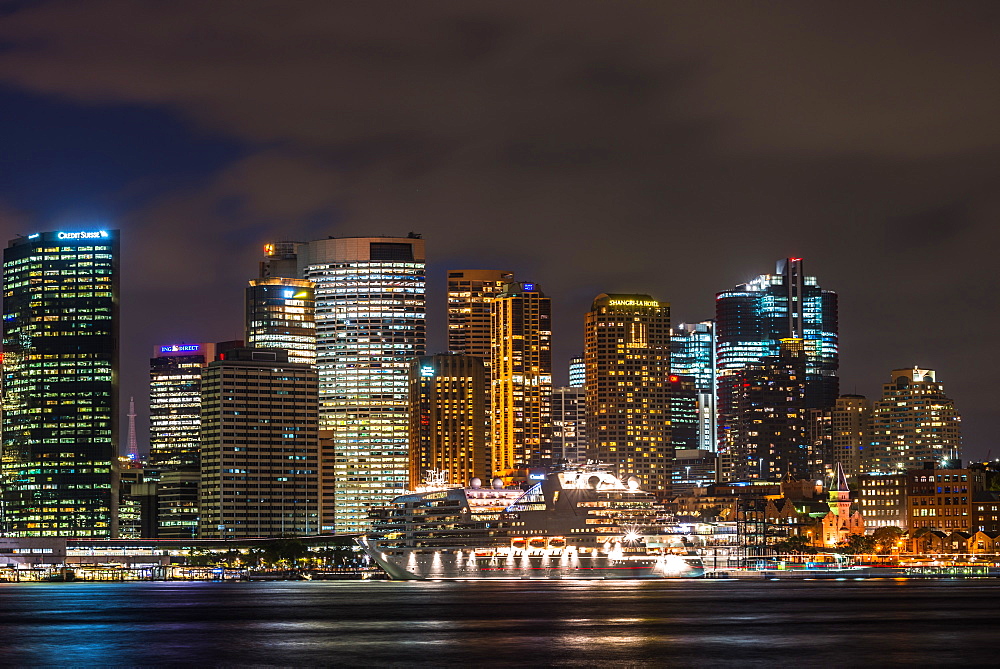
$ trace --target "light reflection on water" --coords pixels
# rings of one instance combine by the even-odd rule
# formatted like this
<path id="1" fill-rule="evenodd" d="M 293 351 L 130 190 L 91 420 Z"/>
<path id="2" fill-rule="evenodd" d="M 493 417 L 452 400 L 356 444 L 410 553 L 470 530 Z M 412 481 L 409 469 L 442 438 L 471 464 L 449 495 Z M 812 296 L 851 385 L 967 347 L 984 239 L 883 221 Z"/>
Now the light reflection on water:
<path id="1" fill-rule="evenodd" d="M 353 666 L 528 665 L 734 666 L 745 667 L 914 664 L 919 665 L 992 665 L 996 659 L 990 650 L 1000 617 L 994 605 L 1000 581 L 725 582 L 699 581 L 616 582 L 526 581 L 444 583 L 146 583 L 0 584 L 0 665 L 212 665 Z"/>

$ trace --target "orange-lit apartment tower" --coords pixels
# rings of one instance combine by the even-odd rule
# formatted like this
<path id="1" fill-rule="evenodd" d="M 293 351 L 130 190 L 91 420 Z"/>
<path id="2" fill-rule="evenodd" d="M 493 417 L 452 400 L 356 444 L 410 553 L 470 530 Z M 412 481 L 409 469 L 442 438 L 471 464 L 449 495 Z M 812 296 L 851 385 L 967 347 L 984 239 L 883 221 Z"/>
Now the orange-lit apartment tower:
<path id="1" fill-rule="evenodd" d="M 491 442 L 495 472 L 526 466 L 543 466 L 552 461 L 551 445 L 549 437 L 551 428 L 550 399 L 552 387 L 551 338 L 551 300 L 542 293 L 537 283 L 508 283 L 492 303 Z"/>
<path id="2" fill-rule="evenodd" d="M 670 306 L 647 295 L 602 294 L 596 298 L 585 318 L 585 351 L 588 443 L 592 458 L 617 466 L 619 476 L 639 475 L 645 490 L 663 498 L 669 493 L 673 452 L 670 435 Z"/>
<path id="3" fill-rule="evenodd" d="M 488 482 L 492 474 L 492 465 L 486 439 L 486 394 L 484 364 L 478 357 L 455 354 L 420 356 L 414 360 L 410 370 L 410 488 L 414 489 L 427 479 L 430 470 L 444 476 L 444 482 L 454 485 L 468 485 L 474 476 Z"/>
<path id="4" fill-rule="evenodd" d="M 479 357 L 483 360 L 488 372 L 492 357 L 491 346 L 492 338 L 491 303 L 494 298 L 499 295 L 505 285 L 513 281 L 513 273 L 496 270 L 449 270 L 448 275 L 448 348 L 450 352 Z"/>

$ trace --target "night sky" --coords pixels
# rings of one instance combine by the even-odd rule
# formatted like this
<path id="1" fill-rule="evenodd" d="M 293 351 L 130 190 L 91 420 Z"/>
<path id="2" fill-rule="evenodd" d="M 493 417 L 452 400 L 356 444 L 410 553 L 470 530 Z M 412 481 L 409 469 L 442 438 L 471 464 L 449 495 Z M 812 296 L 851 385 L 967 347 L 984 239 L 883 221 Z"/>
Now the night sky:
<path id="1" fill-rule="evenodd" d="M 448 268 L 509 268 L 522 280 L 538 281 L 555 302 L 556 382 L 565 382 L 565 362 L 582 348 L 582 315 L 600 292 L 642 292 L 672 303 L 675 323 L 713 317 L 715 293 L 770 271 L 779 257 L 804 256 L 806 271 L 840 294 L 842 391 L 877 396 L 891 369 L 915 365 L 934 369 L 963 414 L 967 456 L 1000 456 L 994 437 L 1000 418 L 996 352 L 1000 322 L 995 248 L 1000 244 L 1000 4 L 993 2 L 697 2 L 368 2 L 235 0 L 0 2 L 0 235 L 101 226 L 122 229 L 123 402 L 145 403 L 148 357 L 156 343 L 227 340 L 241 334 L 244 283 L 255 276 L 263 242 L 351 235 L 424 233 L 429 256 L 431 353 L 444 348 L 443 275 Z"/>

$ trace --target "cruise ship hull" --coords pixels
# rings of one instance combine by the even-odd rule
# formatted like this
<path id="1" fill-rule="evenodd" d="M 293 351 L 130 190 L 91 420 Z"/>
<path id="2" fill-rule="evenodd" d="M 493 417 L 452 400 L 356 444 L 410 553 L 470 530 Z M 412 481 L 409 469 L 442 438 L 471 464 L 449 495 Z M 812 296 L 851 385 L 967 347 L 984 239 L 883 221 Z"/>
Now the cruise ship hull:
<path id="1" fill-rule="evenodd" d="M 493 579 L 576 579 L 587 580 L 696 578 L 703 575 L 700 558 L 674 555 L 619 556 L 578 554 L 571 552 L 556 554 L 532 555 L 510 553 L 506 555 L 483 551 L 446 549 L 430 550 L 395 550 L 383 553 L 362 539 L 361 545 L 367 555 L 396 580 L 470 580 Z"/>

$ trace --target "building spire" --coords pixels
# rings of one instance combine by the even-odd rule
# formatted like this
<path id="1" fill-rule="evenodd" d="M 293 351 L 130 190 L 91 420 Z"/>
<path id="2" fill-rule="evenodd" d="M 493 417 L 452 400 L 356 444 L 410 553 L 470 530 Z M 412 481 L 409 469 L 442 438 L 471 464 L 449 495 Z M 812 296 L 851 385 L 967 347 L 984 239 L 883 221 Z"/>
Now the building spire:
<path id="1" fill-rule="evenodd" d="M 136 416 L 134 404 L 134 397 L 130 397 L 128 433 L 127 444 L 127 456 L 130 461 L 137 462 L 139 458 L 135 426 L 135 418 Z"/>
<path id="2" fill-rule="evenodd" d="M 834 477 L 834 488 L 832 488 L 831 492 L 850 492 L 846 476 L 841 463 L 837 461 L 836 471 Z"/>
<path id="3" fill-rule="evenodd" d="M 843 469 L 842 464 L 838 461 L 835 473 L 832 478 L 830 490 L 828 492 L 828 504 L 832 512 L 839 518 L 840 522 L 844 522 L 850 517 L 851 495 L 846 476 Z"/>

